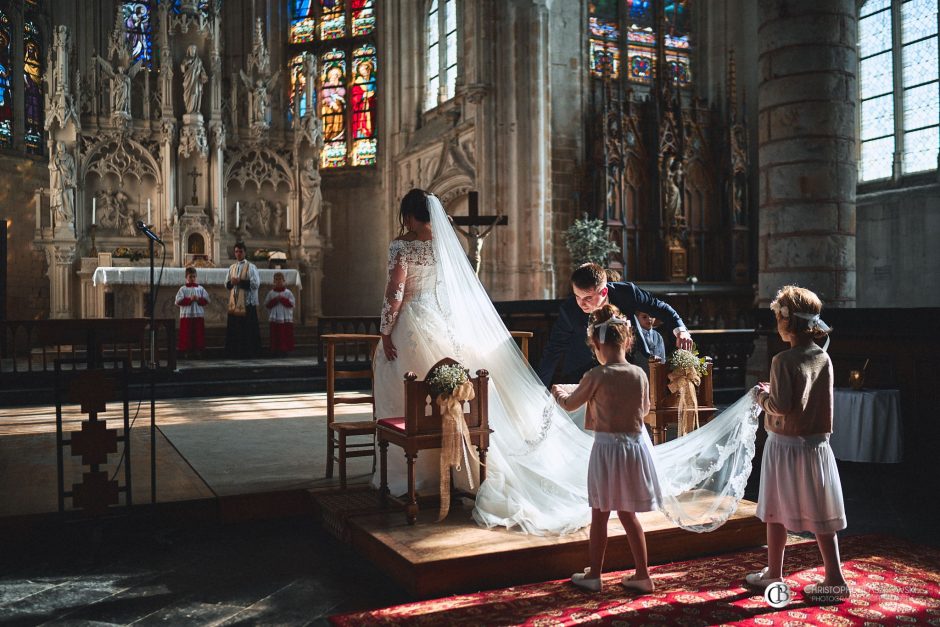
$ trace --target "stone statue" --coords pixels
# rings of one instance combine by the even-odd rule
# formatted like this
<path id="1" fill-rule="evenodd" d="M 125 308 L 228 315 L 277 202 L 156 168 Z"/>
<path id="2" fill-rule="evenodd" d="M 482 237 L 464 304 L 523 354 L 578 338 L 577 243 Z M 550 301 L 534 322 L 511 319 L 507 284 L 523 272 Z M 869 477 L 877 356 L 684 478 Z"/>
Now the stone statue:
<path id="1" fill-rule="evenodd" d="M 136 234 L 135 220 L 127 212 L 126 204 L 129 197 L 122 191 L 103 191 L 98 195 L 99 203 L 97 214 L 97 221 L 100 228 L 122 235 L 131 236 Z"/>
<path id="2" fill-rule="evenodd" d="M 56 145 L 56 151 L 51 170 L 51 203 L 54 213 L 56 226 L 72 225 L 74 218 L 74 196 L 76 181 L 76 169 L 74 157 L 67 151 L 64 141 L 58 141 Z"/>
<path id="3" fill-rule="evenodd" d="M 308 158 L 300 175 L 300 179 L 303 196 L 303 205 L 301 219 L 301 227 L 304 232 L 311 231 L 315 233 L 320 233 L 320 218 L 322 206 L 321 179 L 314 158 Z"/>
<path id="4" fill-rule="evenodd" d="M 469 225 L 467 230 L 463 230 L 457 225 L 453 225 L 456 230 L 468 240 L 468 259 L 476 274 L 479 274 L 479 270 L 481 265 L 481 256 L 484 239 L 488 236 L 503 215 L 499 213 L 490 225 L 485 227 L 482 231 L 480 225 Z"/>
<path id="5" fill-rule="evenodd" d="M 141 59 L 128 68 L 126 64 L 117 63 L 114 67 L 104 59 L 96 55 L 95 59 L 105 74 L 110 80 L 111 114 L 130 118 L 131 81 L 142 67 Z"/>
<path id="6" fill-rule="evenodd" d="M 663 203 L 665 215 L 671 219 L 674 224 L 684 224 L 684 216 L 682 208 L 681 193 L 680 187 L 683 173 L 682 163 L 671 155 L 667 157 L 663 171 Z"/>
<path id="7" fill-rule="evenodd" d="M 250 116 L 249 125 L 254 128 L 268 128 L 270 124 L 270 92 L 275 86 L 280 72 L 275 73 L 265 80 L 260 75 L 253 81 L 244 71 L 240 71 L 240 76 L 245 87 L 250 94 L 250 105 L 249 110 Z"/>
<path id="8" fill-rule="evenodd" d="M 201 60 L 198 56 L 196 46 L 191 44 L 187 49 L 186 57 L 181 63 L 181 71 L 183 75 L 183 94 L 185 113 L 195 114 L 200 112 L 201 102 L 203 91 L 203 85 L 207 82 L 208 78 Z"/>

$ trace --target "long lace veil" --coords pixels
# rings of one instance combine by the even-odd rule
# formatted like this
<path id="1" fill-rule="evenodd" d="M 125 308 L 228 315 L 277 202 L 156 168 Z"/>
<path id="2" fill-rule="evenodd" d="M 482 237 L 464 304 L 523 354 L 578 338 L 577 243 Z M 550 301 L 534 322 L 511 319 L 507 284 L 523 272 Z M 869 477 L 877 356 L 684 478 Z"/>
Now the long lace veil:
<path id="1" fill-rule="evenodd" d="M 552 398 L 513 340 L 470 264 L 439 200 L 431 194 L 428 199 L 433 235 L 432 244 L 437 270 L 435 294 L 445 319 L 454 358 L 473 370 L 487 368 L 491 378 L 489 417 L 493 431 L 487 463 L 487 480 L 479 489 L 473 516 L 480 525 L 516 527 L 533 534 L 563 534 L 582 528 L 591 521 L 587 498 L 587 467 L 594 438 L 580 430 Z M 653 450 L 663 494 L 662 512 L 675 523 L 694 532 L 716 529 L 735 511 L 750 473 L 757 419 L 753 394 L 749 394 L 694 433 L 653 448 L 644 429 L 644 436 Z"/>

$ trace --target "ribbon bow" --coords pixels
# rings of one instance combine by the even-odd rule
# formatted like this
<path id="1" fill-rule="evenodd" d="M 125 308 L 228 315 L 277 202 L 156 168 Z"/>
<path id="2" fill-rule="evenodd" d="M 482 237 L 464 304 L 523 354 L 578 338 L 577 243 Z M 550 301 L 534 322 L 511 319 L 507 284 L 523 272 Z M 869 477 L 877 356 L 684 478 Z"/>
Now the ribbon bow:
<path id="1" fill-rule="evenodd" d="M 695 368 L 686 368 L 681 370 L 676 370 L 668 373 L 668 388 L 671 393 L 677 394 L 678 398 L 677 410 L 678 414 L 678 421 L 677 428 L 678 436 L 684 435 L 698 428 L 699 424 L 698 416 L 697 387 L 702 380 Z"/>
<path id="2" fill-rule="evenodd" d="M 476 397 L 471 381 L 466 381 L 454 389 L 450 394 L 441 394 L 435 399 L 440 408 L 442 424 L 442 446 L 440 458 L 440 505 L 438 522 L 444 521 L 449 511 L 451 486 L 450 468 L 460 471 L 462 466 L 466 467 L 471 490 L 473 486 L 473 478 L 470 459 L 479 463 L 479 458 L 471 445 L 470 436 L 463 409 L 463 403 Z"/>

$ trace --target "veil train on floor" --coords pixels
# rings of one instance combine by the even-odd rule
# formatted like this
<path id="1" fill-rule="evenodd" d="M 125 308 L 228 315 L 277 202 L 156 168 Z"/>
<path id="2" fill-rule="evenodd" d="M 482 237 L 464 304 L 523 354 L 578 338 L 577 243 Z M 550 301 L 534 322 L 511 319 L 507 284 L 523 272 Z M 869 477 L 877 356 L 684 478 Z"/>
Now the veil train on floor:
<path id="1" fill-rule="evenodd" d="M 538 535 L 568 533 L 586 526 L 590 520 L 586 481 L 588 461 L 593 440 L 557 405 L 515 343 L 476 276 L 439 200 L 429 195 L 434 254 L 437 268 L 435 294 L 444 318 L 454 358 L 473 370 L 486 367 L 491 377 L 489 417 L 493 433 L 487 463 L 487 480 L 478 491 L 473 517 L 480 525 L 514 527 Z M 759 409 L 751 391 L 704 426 L 688 435 L 652 448 L 663 493 L 662 513 L 685 529 L 700 532 L 716 529 L 734 513 L 750 474 Z"/>

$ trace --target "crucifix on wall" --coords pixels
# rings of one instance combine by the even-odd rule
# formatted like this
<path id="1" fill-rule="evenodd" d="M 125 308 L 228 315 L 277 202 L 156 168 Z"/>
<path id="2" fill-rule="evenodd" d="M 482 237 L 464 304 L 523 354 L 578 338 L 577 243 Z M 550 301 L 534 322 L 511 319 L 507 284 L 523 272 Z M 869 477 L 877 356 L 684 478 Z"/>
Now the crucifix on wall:
<path id="1" fill-rule="evenodd" d="M 478 201 L 479 193 L 471 190 L 468 194 L 468 216 L 456 216 L 451 218 L 452 223 L 457 231 L 468 240 L 468 258 L 475 272 L 479 274 L 483 242 L 496 225 L 508 225 L 508 217 L 500 214 L 493 216 L 484 216 L 479 214 Z M 466 230 L 459 227 L 466 226 Z"/>
<path id="2" fill-rule="evenodd" d="M 191 202 L 193 206 L 198 206 L 197 183 L 198 177 L 203 176 L 194 165 L 193 170 L 187 174 L 192 178 L 192 195 Z"/>

